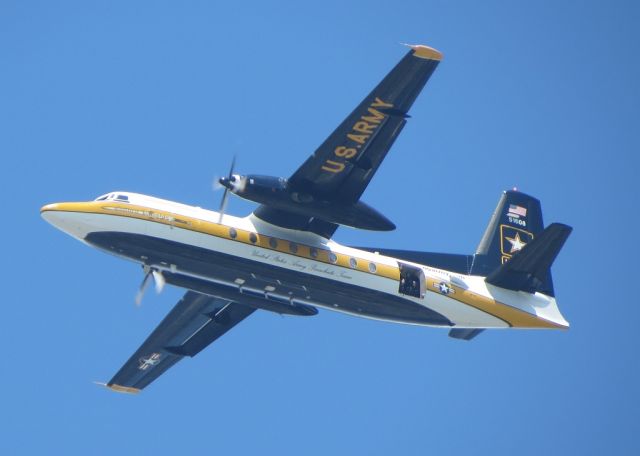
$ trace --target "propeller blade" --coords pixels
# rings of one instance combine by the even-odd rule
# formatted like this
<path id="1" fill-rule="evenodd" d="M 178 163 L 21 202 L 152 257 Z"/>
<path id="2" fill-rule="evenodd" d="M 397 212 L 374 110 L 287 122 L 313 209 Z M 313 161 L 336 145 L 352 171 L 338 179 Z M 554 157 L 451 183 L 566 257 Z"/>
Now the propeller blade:
<path id="1" fill-rule="evenodd" d="M 232 160 L 228 176 L 229 180 L 233 174 L 233 172 L 235 168 L 236 159 L 236 155 L 234 154 L 232 158 Z"/>
<path id="2" fill-rule="evenodd" d="M 225 190 L 223 194 L 220 206 L 218 224 L 222 223 L 222 219 L 227 205 L 229 188 L 225 186 Z M 227 178 L 230 183 L 233 177 L 233 173 L 235 168 L 236 159 L 236 155 L 234 153 L 229 171 L 228 177 Z M 217 181 L 221 186 L 220 180 Z"/>
<path id="3" fill-rule="evenodd" d="M 156 293 L 159 294 L 161 293 L 165 285 L 166 281 L 163 275 L 160 271 L 156 270 L 153 270 L 152 273 L 154 280 Z"/>
<path id="4" fill-rule="evenodd" d="M 227 202 L 229 189 L 225 188 L 221 202 L 219 210 L 219 216 L 218 223 L 219 225 L 222 221 L 223 216 L 226 209 Z"/>
<path id="5" fill-rule="evenodd" d="M 149 283 L 149 279 L 151 278 L 152 272 L 151 270 L 146 271 L 146 272 L 135 298 L 135 302 L 136 306 L 140 306 L 147 287 L 148 287 Z"/>

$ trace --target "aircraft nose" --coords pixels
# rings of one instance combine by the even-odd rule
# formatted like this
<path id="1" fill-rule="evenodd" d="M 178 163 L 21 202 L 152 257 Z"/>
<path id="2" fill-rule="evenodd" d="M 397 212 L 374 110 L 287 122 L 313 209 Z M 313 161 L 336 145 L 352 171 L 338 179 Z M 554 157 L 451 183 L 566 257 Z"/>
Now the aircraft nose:
<path id="1" fill-rule="evenodd" d="M 41 207 L 40 212 L 41 216 L 48 222 L 56 226 L 54 222 L 58 217 L 56 216 L 56 212 L 59 212 L 59 206 L 56 202 L 51 204 L 47 204 Z"/>
<path id="2" fill-rule="evenodd" d="M 68 207 L 74 203 L 54 203 L 52 204 L 47 204 L 40 209 L 40 213 L 44 220 L 60 230 L 78 239 L 84 239 L 88 231 L 88 226 L 86 222 L 83 218 L 84 215 L 73 211 Z"/>
<path id="3" fill-rule="evenodd" d="M 58 203 L 51 203 L 43 206 L 40 210 L 41 215 L 43 219 L 52 225 L 61 230 L 66 232 L 65 225 L 65 220 L 64 213 L 60 211 Z"/>
<path id="4" fill-rule="evenodd" d="M 52 204 L 47 204 L 43 206 L 42 206 L 40 210 L 41 214 L 44 214 L 44 212 L 57 210 L 56 209 L 58 208 L 58 203 L 50 203 Z"/>

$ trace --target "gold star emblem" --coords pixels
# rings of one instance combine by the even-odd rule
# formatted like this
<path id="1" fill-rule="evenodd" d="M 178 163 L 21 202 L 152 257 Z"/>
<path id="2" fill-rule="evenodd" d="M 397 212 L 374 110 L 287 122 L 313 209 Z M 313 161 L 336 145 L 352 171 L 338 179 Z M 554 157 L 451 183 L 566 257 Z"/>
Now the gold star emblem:
<path id="1" fill-rule="evenodd" d="M 519 251 L 525 246 L 526 246 L 526 243 L 522 241 L 518 232 L 516 232 L 515 236 L 512 238 L 506 237 L 506 240 L 510 242 L 511 244 L 511 248 L 510 253 L 513 253 Z"/>

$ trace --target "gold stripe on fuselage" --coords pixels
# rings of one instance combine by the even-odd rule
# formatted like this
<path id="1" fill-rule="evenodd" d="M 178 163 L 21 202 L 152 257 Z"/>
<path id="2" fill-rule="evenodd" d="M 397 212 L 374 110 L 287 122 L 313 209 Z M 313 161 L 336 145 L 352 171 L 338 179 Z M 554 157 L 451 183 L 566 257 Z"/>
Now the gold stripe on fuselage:
<path id="1" fill-rule="evenodd" d="M 528 328 L 564 328 L 564 326 L 542 319 L 534 315 L 516 308 L 479 294 L 465 289 L 452 283 L 446 285 L 452 289 L 452 293 L 445 296 L 475 308 L 502 320 L 506 323 L 513 327 Z M 441 280 L 431 278 L 427 278 L 427 290 L 437 294 L 441 294 L 436 291 Z"/>
<path id="2" fill-rule="evenodd" d="M 187 216 L 127 203 L 110 202 L 99 202 L 60 203 L 44 206 L 40 212 L 52 211 L 102 214 L 133 218 L 159 223 L 254 246 L 332 265 L 390 279 L 396 281 L 400 281 L 400 268 L 344 254 L 291 241 Z M 514 327 L 529 328 L 564 328 L 564 326 L 546 320 L 524 311 L 497 301 L 493 299 L 451 284 L 452 289 L 456 292 L 446 296 L 447 297 L 480 310 L 501 320 Z M 438 279 L 427 278 L 427 290 L 434 292 L 434 284 Z M 357 262 L 354 268 L 350 263 L 353 258 Z M 370 263 L 376 267 L 370 269 Z"/>

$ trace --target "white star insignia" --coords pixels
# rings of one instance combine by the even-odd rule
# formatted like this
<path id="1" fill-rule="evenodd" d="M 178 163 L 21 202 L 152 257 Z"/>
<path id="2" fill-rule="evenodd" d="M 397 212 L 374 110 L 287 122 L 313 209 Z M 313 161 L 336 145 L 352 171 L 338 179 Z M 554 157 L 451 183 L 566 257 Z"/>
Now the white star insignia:
<path id="1" fill-rule="evenodd" d="M 453 292 L 454 290 L 450 287 L 449 287 L 447 283 L 443 282 L 436 284 L 436 286 L 442 294 L 448 295 L 448 294 Z"/>
<path id="2" fill-rule="evenodd" d="M 511 244 L 511 248 L 510 253 L 513 253 L 521 250 L 526 244 L 520 238 L 519 233 L 516 232 L 515 236 L 512 238 L 506 237 L 506 240 L 510 242 Z"/>
<path id="3" fill-rule="evenodd" d="M 140 361 L 139 369 L 142 370 L 146 370 L 146 369 L 159 363 L 161 355 L 158 353 L 153 353 L 153 354 L 146 358 L 142 358 L 138 361 Z"/>

